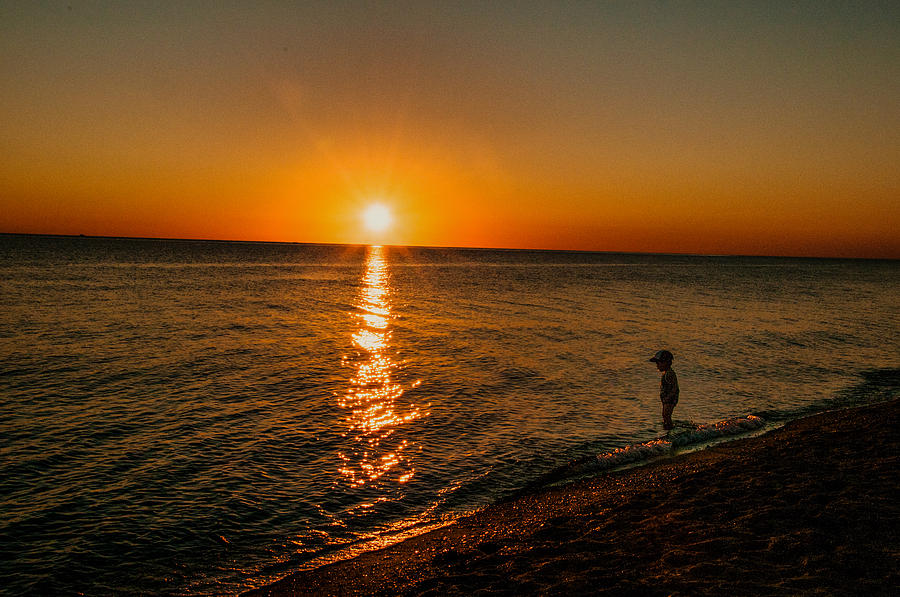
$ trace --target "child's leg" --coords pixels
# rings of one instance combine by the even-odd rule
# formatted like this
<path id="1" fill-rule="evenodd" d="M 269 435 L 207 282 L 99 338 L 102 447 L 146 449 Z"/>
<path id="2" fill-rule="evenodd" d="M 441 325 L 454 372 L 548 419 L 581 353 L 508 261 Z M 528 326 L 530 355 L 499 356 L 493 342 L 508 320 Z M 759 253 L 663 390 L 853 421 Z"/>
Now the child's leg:
<path id="1" fill-rule="evenodd" d="M 665 429 L 670 429 L 673 427 L 672 418 L 671 418 L 674 410 L 675 404 L 671 403 L 662 403 L 662 416 Z"/>

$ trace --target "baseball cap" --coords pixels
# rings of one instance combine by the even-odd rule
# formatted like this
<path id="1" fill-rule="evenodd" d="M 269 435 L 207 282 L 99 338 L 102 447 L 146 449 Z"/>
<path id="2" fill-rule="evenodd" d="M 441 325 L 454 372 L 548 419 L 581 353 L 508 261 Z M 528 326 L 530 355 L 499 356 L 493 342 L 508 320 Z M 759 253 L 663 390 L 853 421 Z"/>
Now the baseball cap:
<path id="1" fill-rule="evenodd" d="M 672 353 L 667 350 L 660 350 L 651 358 L 648 360 L 651 362 L 672 362 L 674 357 L 673 357 Z"/>

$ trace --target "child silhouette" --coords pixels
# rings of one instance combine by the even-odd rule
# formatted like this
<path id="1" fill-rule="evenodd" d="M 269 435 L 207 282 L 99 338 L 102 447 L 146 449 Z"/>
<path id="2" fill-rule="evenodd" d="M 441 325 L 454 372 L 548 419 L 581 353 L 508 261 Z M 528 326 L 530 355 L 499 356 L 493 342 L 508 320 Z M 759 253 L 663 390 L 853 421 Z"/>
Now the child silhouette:
<path id="1" fill-rule="evenodd" d="M 660 383 L 660 400 L 662 404 L 662 417 L 665 430 L 669 430 L 673 429 L 672 414 L 675 406 L 678 402 L 679 394 L 679 388 L 676 373 L 671 367 L 674 358 L 671 352 L 667 350 L 660 350 L 648 361 L 655 362 L 659 371 L 662 372 Z"/>

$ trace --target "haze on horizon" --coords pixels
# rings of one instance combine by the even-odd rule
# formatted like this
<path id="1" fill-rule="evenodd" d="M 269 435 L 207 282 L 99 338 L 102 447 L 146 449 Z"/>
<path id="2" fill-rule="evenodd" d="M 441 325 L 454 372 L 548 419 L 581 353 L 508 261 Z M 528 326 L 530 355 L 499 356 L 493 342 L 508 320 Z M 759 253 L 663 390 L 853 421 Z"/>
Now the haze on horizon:
<path id="1" fill-rule="evenodd" d="M 530 248 L 651 252 L 831 256 L 900 258 L 900 2 L 611 3 L 227 2 L 210 3 L 0 2 L 0 232 L 342 243 Z M 391 210 L 392 225 L 376 238 L 360 217 L 374 203 Z"/>

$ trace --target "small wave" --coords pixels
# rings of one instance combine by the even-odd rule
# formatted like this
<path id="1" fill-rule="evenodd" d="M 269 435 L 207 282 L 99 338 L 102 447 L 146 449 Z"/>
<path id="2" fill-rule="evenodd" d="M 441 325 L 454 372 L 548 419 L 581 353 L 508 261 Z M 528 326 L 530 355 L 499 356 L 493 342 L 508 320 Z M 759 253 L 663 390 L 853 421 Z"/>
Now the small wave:
<path id="1" fill-rule="evenodd" d="M 530 484 L 525 490 L 567 482 L 582 476 L 610 471 L 614 469 L 645 464 L 654 459 L 671 455 L 677 450 L 688 448 L 699 448 L 715 441 L 761 429 L 766 423 L 763 418 L 755 415 L 747 415 L 713 423 L 697 425 L 682 423 L 665 436 L 598 454 L 577 459 L 544 475 Z"/>
<path id="2" fill-rule="evenodd" d="M 672 442 L 662 439 L 657 439 L 646 442 L 616 449 L 611 452 L 599 454 L 595 457 L 595 462 L 586 461 L 590 468 L 604 470 L 637 462 L 646 461 L 656 457 L 668 454 L 672 449 Z"/>
<path id="3" fill-rule="evenodd" d="M 723 437 L 735 435 L 759 429 L 765 424 L 765 420 L 759 416 L 748 415 L 714 423 L 700 425 L 691 430 L 675 435 L 672 442 L 675 447 L 687 446 Z"/>
<path id="4" fill-rule="evenodd" d="M 597 455 L 591 468 L 595 470 L 605 470 L 647 461 L 654 458 L 672 453 L 675 449 L 698 445 L 721 438 L 740 434 L 759 429 L 766 423 L 763 418 L 753 415 L 748 415 L 708 424 L 676 428 L 665 437 L 621 448 Z M 584 464 L 592 464 L 588 461 Z"/>

